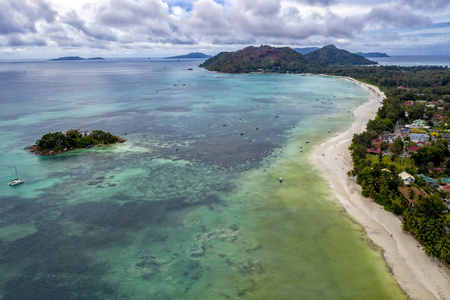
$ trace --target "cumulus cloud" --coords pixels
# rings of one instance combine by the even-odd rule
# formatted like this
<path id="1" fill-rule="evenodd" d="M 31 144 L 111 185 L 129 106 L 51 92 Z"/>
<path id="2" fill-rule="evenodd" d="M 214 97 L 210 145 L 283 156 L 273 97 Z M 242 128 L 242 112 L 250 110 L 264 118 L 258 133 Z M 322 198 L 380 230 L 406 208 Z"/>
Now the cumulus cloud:
<path id="1" fill-rule="evenodd" d="M 0 3 L 0 34 L 10 34 L 32 32 L 36 32 L 36 23 L 39 21 L 50 23 L 54 22 L 57 13 L 50 7 L 50 5 L 43 0 L 26 0 L 22 1 L 8 0 L 2 0 Z"/>
<path id="2" fill-rule="evenodd" d="M 1 0 L 0 5 L 0 47 L 48 46 L 65 48 L 114 49 L 114 51 L 148 49 L 157 47 L 166 49 L 171 46 L 212 47 L 220 48 L 224 45 L 235 45 L 262 44 L 319 46 L 324 44 L 335 43 L 345 45 L 382 44 L 383 37 L 388 36 L 390 40 L 407 38 L 398 31 L 412 30 L 429 26 L 433 23 L 433 10 L 440 9 L 442 23 L 442 10 L 450 9 L 450 2 L 446 0 L 431 1 L 427 0 L 370 0 L 363 2 L 355 0 L 138 0 L 84 0 L 80 2 L 64 2 L 63 6 L 59 0 Z"/>
<path id="3" fill-rule="evenodd" d="M 414 8 L 429 11 L 434 11 L 438 10 L 439 11 L 450 8 L 450 1 L 446 0 L 403 0 L 402 3 L 403 4 L 412 8 Z"/>
<path id="4" fill-rule="evenodd" d="M 367 16 L 367 22 L 382 28 L 382 27 L 386 26 L 404 28 L 414 28 L 419 27 L 428 26 L 432 24 L 432 19 L 420 13 L 416 13 L 403 7 L 399 6 L 391 6 L 387 7 L 379 7 L 373 8 Z"/>

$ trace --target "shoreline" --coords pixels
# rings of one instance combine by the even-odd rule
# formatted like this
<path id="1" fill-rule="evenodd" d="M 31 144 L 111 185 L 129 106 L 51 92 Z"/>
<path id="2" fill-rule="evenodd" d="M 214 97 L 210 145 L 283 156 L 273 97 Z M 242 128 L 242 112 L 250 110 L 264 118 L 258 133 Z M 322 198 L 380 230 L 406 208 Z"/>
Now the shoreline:
<path id="1" fill-rule="evenodd" d="M 402 232 L 401 220 L 391 212 L 386 211 L 372 200 L 361 195 L 361 189 L 354 179 L 348 178 L 346 174 L 352 167 L 352 159 L 348 149 L 354 134 L 364 131 L 369 120 L 374 118 L 385 96 L 378 87 L 361 82 L 349 77 L 340 77 L 364 87 L 370 94 L 369 101 L 356 108 L 353 112 L 355 119 L 348 130 L 329 139 L 313 149 L 309 155 L 308 159 L 313 166 L 329 183 L 337 198 L 349 214 L 357 220 L 365 229 L 370 239 L 383 249 L 382 254 L 398 283 L 412 299 L 443 299 L 450 300 L 450 273 L 438 260 L 427 255 L 418 241 L 408 233 Z"/>

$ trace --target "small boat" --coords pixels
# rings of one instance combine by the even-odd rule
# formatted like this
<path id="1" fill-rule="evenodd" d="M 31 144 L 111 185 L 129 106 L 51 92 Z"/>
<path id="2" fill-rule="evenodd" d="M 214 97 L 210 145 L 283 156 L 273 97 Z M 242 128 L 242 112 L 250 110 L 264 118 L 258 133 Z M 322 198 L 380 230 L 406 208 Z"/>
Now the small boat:
<path id="1" fill-rule="evenodd" d="M 278 118 L 279 118 L 279 115 L 278 114 L 273 117 Z"/>
<path id="2" fill-rule="evenodd" d="M 16 179 L 11 180 L 8 184 L 10 186 L 12 186 L 24 183 L 24 181 L 20 179 L 19 178 L 16 166 L 15 169 L 16 175 Z"/>

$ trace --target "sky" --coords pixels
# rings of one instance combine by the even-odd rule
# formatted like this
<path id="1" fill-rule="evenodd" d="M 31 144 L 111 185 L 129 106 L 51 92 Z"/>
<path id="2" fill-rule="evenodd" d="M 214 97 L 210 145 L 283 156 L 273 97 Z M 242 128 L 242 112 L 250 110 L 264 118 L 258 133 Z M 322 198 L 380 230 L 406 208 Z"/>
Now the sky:
<path id="1" fill-rule="evenodd" d="M 86 57 L 163 57 L 198 52 L 214 55 L 223 51 L 235 51 L 250 45 L 257 46 L 262 45 L 300 47 L 321 47 L 331 44 L 352 52 L 385 52 L 391 55 L 450 55 L 450 0 L 444 0 L 278 0 L 65 0 L 0 0 L 0 59 L 33 58 L 51 58 L 76 55 Z"/>

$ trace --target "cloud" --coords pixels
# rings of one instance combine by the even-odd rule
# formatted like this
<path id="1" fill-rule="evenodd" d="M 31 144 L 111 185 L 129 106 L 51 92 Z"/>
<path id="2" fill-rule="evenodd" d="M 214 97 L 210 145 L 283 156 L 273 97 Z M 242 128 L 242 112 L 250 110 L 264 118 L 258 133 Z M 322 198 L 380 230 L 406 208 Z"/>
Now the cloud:
<path id="1" fill-rule="evenodd" d="M 395 6 L 383 7 L 376 7 L 371 10 L 366 16 L 367 22 L 371 24 L 376 27 L 383 28 L 386 26 L 390 27 L 405 28 L 414 28 L 426 26 L 430 26 L 432 23 L 432 19 L 429 17 L 421 13 L 416 13 L 404 7 L 393 5 Z"/>
<path id="2" fill-rule="evenodd" d="M 46 40 L 42 38 L 36 37 L 27 38 L 25 39 L 19 36 L 20 35 L 14 35 L 16 36 L 11 36 L 8 40 L 7 46 L 14 47 L 33 46 L 40 46 L 38 47 L 46 46 L 47 44 Z"/>
<path id="3" fill-rule="evenodd" d="M 76 12 L 72 11 L 68 13 L 68 14 L 61 18 L 62 22 L 85 34 L 87 36 L 98 40 L 115 41 L 116 37 L 108 28 L 95 26 L 90 26 L 92 27 L 87 26 L 85 21 L 80 18 Z"/>
<path id="4" fill-rule="evenodd" d="M 446 0 L 402 0 L 402 4 L 407 6 L 411 8 L 419 9 L 427 11 L 442 11 L 442 10 L 450 8 L 450 1 Z"/>
<path id="5" fill-rule="evenodd" d="M 236 48 L 250 44 L 296 45 L 317 46 L 332 43 L 355 47 L 367 45 L 390 45 L 383 37 L 389 37 L 390 42 L 402 40 L 411 42 L 410 34 L 424 28 L 430 28 L 434 22 L 448 22 L 446 10 L 450 10 L 450 1 L 446 0 L 370 0 L 362 2 L 357 0 L 96 0 L 63 1 L 59 0 L 1 0 L 0 5 L 0 47 L 29 47 L 29 46 L 90 49 L 106 49 L 115 53 L 153 49 L 168 49 L 172 46 L 177 49 L 210 47 L 212 49 L 229 49 L 234 44 Z M 435 44 L 439 36 L 430 34 L 427 40 L 431 45 Z"/>
<path id="6" fill-rule="evenodd" d="M 36 32 L 36 23 L 39 21 L 50 23 L 54 22 L 57 13 L 49 7 L 51 6 L 43 0 L 25 0 L 21 1 L 9 0 L 2 0 L 0 3 L 0 35 L 31 32 Z"/>

